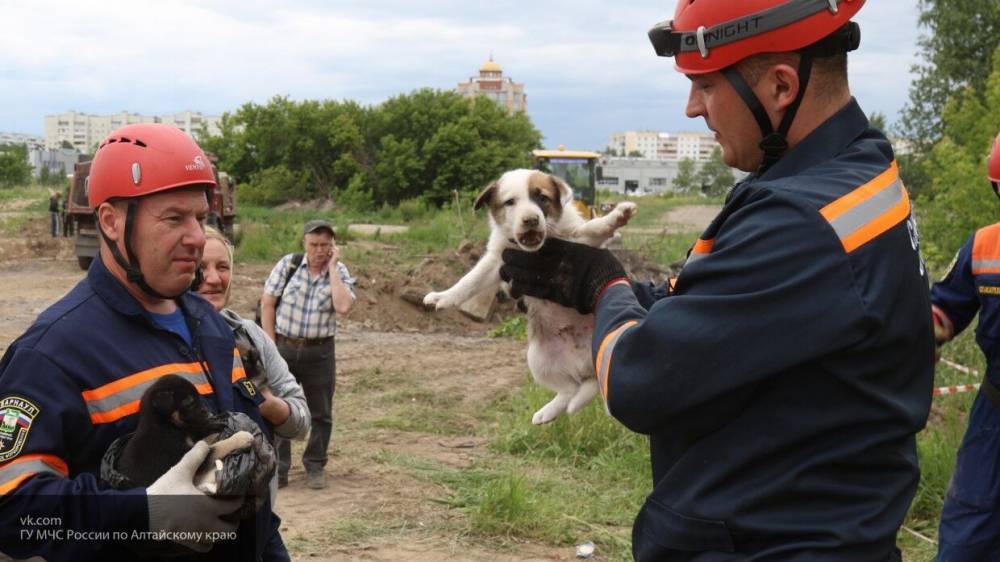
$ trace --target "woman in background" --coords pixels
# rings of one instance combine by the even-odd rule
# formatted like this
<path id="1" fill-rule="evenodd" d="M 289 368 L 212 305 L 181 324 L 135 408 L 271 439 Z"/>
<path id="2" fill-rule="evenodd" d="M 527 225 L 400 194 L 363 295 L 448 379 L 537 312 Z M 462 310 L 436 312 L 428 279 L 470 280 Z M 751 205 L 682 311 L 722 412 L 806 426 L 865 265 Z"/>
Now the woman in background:
<path id="1" fill-rule="evenodd" d="M 258 325 L 225 307 L 229 302 L 233 264 L 233 248 L 221 233 L 210 226 L 205 226 L 206 241 L 201 262 L 203 278 L 195 290 L 217 309 L 233 330 L 236 345 L 240 352 L 248 378 L 251 379 L 264 399 L 259 405 L 261 415 L 271 425 L 275 435 L 288 439 L 303 439 L 308 432 L 310 425 L 310 415 L 303 390 L 288 369 L 286 361 L 282 358 L 273 342 Z M 276 477 L 271 484 L 273 502 L 277 487 Z"/>

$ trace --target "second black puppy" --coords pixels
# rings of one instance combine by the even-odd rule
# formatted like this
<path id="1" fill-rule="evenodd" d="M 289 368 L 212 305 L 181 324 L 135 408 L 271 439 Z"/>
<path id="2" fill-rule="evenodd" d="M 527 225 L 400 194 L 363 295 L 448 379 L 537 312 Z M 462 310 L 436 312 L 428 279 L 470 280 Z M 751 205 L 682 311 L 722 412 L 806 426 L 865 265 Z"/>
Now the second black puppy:
<path id="1" fill-rule="evenodd" d="M 125 446 L 117 462 L 117 470 L 127 476 L 135 485 L 148 487 L 178 462 L 196 442 L 221 429 L 220 425 L 212 420 L 212 414 L 203 404 L 194 385 L 182 377 L 175 375 L 167 375 L 160 378 L 144 393 L 140 403 L 138 428 Z"/>

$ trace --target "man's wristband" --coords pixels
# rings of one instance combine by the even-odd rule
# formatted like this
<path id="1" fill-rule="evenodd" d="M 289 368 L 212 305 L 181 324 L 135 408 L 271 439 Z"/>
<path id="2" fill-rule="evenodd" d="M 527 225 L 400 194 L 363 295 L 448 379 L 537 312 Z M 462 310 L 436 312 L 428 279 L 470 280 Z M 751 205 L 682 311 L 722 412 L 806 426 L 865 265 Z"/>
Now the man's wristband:
<path id="1" fill-rule="evenodd" d="M 606 291 L 612 286 L 622 284 L 631 288 L 631 283 L 627 277 L 617 277 L 610 280 L 599 290 L 591 307 L 596 310 L 597 303 L 600 301 Z"/>

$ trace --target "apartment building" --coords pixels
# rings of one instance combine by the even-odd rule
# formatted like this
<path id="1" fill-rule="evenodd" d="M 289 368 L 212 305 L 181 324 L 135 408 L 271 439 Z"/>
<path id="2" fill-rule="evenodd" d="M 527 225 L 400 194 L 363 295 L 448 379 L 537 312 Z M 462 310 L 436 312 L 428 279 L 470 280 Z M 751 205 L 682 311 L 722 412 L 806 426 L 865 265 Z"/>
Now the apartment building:
<path id="1" fill-rule="evenodd" d="M 658 158 L 678 161 L 688 159 L 700 162 L 709 160 L 713 151 L 718 145 L 713 132 L 683 132 L 667 134 L 658 148 Z"/>
<path id="2" fill-rule="evenodd" d="M 627 156 L 637 153 L 641 153 L 643 158 L 650 159 L 654 159 L 658 158 L 659 147 L 662 141 L 661 139 L 668 134 L 654 131 L 626 131 L 612 134 L 608 148 L 614 150 L 617 155 L 622 156 Z"/>
<path id="3" fill-rule="evenodd" d="M 45 116 L 45 128 L 44 143 L 46 148 L 51 149 L 62 147 L 65 141 L 82 153 L 91 153 L 99 142 L 111 132 L 122 126 L 139 123 L 166 123 L 180 128 L 193 137 L 205 126 L 210 134 L 220 134 L 219 125 L 220 117 L 204 115 L 199 112 L 188 111 L 164 116 L 153 116 L 137 114 L 124 111 L 110 115 L 94 115 L 72 111 L 64 113 Z"/>
<path id="4" fill-rule="evenodd" d="M 0 145 L 24 145 L 30 148 L 44 145 L 44 138 L 33 135 L 19 133 L 5 132 L 0 132 Z"/>
<path id="5" fill-rule="evenodd" d="M 626 156 L 630 154 L 641 153 L 643 158 L 676 161 L 690 159 L 698 162 L 707 161 L 718 144 L 712 132 L 689 132 L 671 133 L 652 131 L 626 131 L 612 134 L 607 147 L 619 156 Z"/>

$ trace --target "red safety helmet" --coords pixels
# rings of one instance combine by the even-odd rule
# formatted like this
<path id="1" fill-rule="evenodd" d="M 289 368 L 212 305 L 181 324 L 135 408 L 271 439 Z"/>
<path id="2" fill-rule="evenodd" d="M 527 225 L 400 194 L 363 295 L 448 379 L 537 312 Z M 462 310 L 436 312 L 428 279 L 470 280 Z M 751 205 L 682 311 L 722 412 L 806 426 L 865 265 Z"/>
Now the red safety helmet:
<path id="1" fill-rule="evenodd" d="M 866 0 L 678 0 L 674 19 L 659 23 L 650 30 L 649 36 L 659 56 L 674 56 L 677 70 L 687 74 L 699 74 L 721 70 L 745 58 L 759 53 L 796 51 L 813 44 L 841 29 L 861 8 Z"/>
<path id="2" fill-rule="evenodd" d="M 124 126 L 116 130 L 101 142 L 95 154 L 88 179 L 88 203 L 93 209 L 109 199 L 138 197 L 181 187 L 199 185 L 213 188 L 216 184 L 210 161 L 192 138 L 179 129 L 165 124 L 144 123 Z"/>
<path id="3" fill-rule="evenodd" d="M 699 74 L 720 71 L 743 100 L 757 121 L 761 134 L 760 146 L 763 156 L 758 172 L 763 173 L 783 156 L 788 148 L 787 136 L 807 88 L 814 58 L 831 56 L 857 49 L 860 39 L 860 31 L 857 24 L 848 20 L 864 5 L 864 0 L 678 0 L 674 19 L 656 24 L 648 33 L 657 55 L 674 57 L 676 68 L 685 74 Z M 734 64 L 755 54 L 793 51 L 801 54 L 798 67 L 799 87 L 797 97 L 785 113 L 777 130 L 751 87 Z"/>
<path id="4" fill-rule="evenodd" d="M 167 124 L 131 124 L 115 130 L 98 146 L 87 181 L 88 204 L 95 209 L 104 202 L 114 199 L 128 199 L 123 245 L 127 260 L 116 243 L 109 238 L 97 220 L 97 228 L 113 257 L 126 274 L 128 280 L 150 296 L 165 299 L 180 296 L 161 294 L 148 284 L 132 244 L 135 217 L 140 197 L 177 188 L 201 186 L 208 190 L 217 186 L 209 160 L 193 139 L 179 129 Z M 199 284 L 200 269 L 196 272 L 195 283 Z"/>

